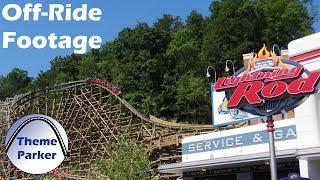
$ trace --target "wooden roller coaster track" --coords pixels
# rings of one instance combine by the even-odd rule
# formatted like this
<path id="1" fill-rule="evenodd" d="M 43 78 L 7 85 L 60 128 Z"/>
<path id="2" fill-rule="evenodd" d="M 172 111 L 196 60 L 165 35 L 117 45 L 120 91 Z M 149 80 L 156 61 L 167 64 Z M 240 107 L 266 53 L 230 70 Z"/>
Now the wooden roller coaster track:
<path id="1" fill-rule="evenodd" d="M 107 146 L 110 141 L 114 139 L 117 133 L 121 129 L 130 132 L 133 137 L 146 144 L 146 150 L 150 155 L 151 164 L 150 165 L 151 172 L 154 179 L 161 179 L 168 176 L 157 173 L 157 167 L 161 164 L 181 161 L 181 140 L 185 137 L 220 130 L 218 129 L 213 129 L 211 125 L 179 124 L 162 120 L 153 116 L 147 118 L 134 108 L 126 101 L 119 96 L 119 90 L 106 81 L 97 79 L 86 79 L 86 80 L 67 83 L 50 88 L 40 90 L 30 93 L 19 95 L 0 103 L 0 121 L 1 125 L 0 132 L 1 137 L 5 138 L 6 129 L 17 119 L 28 114 L 44 114 L 52 117 L 61 123 L 67 132 L 69 141 L 69 146 L 68 155 L 60 168 L 64 169 L 67 173 L 63 176 L 67 179 L 88 179 L 88 173 L 92 167 L 91 166 L 97 156 L 108 156 Z M 34 176 L 19 171 L 13 168 L 8 162 L 4 150 L 3 143 L 0 144 L 0 164 L 1 172 L 0 176 L 5 176 L 9 179 L 30 179 Z M 174 178 L 181 176 L 178 174 L 169 177 Z M 70 170 L 72 166 L 74 170 Z"/>

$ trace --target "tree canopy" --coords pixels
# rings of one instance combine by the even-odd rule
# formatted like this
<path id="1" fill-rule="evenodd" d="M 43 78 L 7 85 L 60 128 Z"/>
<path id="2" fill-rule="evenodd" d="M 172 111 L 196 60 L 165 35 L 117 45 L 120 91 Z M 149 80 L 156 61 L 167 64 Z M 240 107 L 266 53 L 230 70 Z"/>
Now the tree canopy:
<path id="1" fill-rule="evenodd" d="M 26 71 L 19 69 L 14 69 L 5 77 L 0 77 L 0 85 L 1 99 L 35 89 L 75 80 L 83 79 L 87 77 L 94 77 L 106 79 L 122 89 L 122 96 L 146 115 L 152 114 L 162 118 L 171 119 L 193 123 L 210 123 L 210 101 L 209 82 L 213 80 L 205 77 L 207 65 L 215 66 L 219 75 L 223 74 L 226 60 L 231 59 L 239 69 L 242 65 L 242 54 L 259 50 L 264 42 L 269 47 L 277 43 L 281 48 L 285 48 L 290 41 L 307 35 L 313 32 L 314 16 L 308 10 L 309 1 L 291 0 L 293 1 L 279 0 L 214 0 L 210 7 L 210 14 L 207 18 L 193 10 L 184 23 L 180 18 L 167 14 L 160 18 L 152 25 L 145 23 L 139 23 L 133 28 L 124 28 L 113 41 L 107 42 L 100 50 L 93 50 L 83 55 L 72 55 L 64 57 L 57 57 L 53 59 L 49 70 L 40 72 L 37 78 L 33 79 L 27 75 Z"/>
<path id="2" fill-rule="evenodd" d="M 150 179 L 149 166 L 149 157 L 144 151 L 144 147 L 137 140 L 132 138 L 129 134 L 124 131 L 120 131 L 117 135 L 117 140 L 110 143 L 107 148 L 108 148 L 110 153 L 108 158 L 99 157 L 95 163 L 95 167 L 92 173 L 94 175 L 102 175 L 105 179 L 116 180 L 123 180 L 134 179 L 145 180 Z"/>

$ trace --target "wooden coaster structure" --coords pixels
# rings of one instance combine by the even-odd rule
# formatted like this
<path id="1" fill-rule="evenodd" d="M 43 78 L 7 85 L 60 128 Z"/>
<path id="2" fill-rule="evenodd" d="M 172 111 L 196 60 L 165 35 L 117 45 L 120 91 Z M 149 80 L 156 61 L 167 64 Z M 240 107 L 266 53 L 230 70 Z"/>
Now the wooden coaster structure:
<path id="1" fill-rule="evenodd" d="M 69 139 L 69 146 L 68 155 L 65 160 L 59 168 L 64 173 L 60 173 L 61 178 L 66 179 L 90 179 L 90 171 L 97 156 L 108 157 L 108 143 L 115 138 L 120 129 L 128 132 L 134 137 L 146 145 L 146 151 L 150 156 L 150 168 L 153 179 L 174 179 L 182 175 L 180 174 L 172 175 L 158 174 L 157 167 L 161 164 L 181 161 L 181 141 L 183 137 L 220 130 L 218 129 L 213 129 L 211 125 L 195 125 L 174 123 L 162 120 L 152 116 L 146 118 L 134 108 L 126 101 L 119 96 L 120 91 L 116 88 L 106 81 L 97 79 L 86 79 L 86 80 L 67 83 L 50 88 L 40 90 L 30 93 L 17 96 L 0 103 L 0 134 L 4 143 L 5 134 L 9 126 L 17 119 L 29 114 L 44 114 L 52 117 L 59 121 L 66 131 Z M 0 142 L 0 176 L 10 179 L 32 179 L 34 176 L 19 171 L 10 164 L 4 151 L 4 144 Z"/>

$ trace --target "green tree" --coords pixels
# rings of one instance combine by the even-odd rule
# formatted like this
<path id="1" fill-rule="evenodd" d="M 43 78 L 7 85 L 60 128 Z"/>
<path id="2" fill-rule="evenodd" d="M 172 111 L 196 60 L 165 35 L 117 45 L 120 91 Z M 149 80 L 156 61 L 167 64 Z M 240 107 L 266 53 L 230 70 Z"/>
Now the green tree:
<path id="1" fill-rule="evenodd" d="M 313 31 L 312 27 L 313 17 L 309 14 L 305 5 L 309 2 L 296 0 L 291 1 L 279 0 L 259 0 L 255 1 L 245 0 L 224 0 L 222 1 L 213 1 L 210 7 L 211 14 L 208 20 L 208 27 L 206 30 L 204 37 L 202 53 L 204 59 L 206 59 L 218 69 L 218 72 L 223 72 L 223 64 L 228 58 L 235 62 L 237 67 L 242 66 L 242 59 L 241 54 L 259 50 L 264 42 L 269 48 L 276 44 L 277 44 L 281 47 L 285 48 L 290 41 L 309 34 Z"/>
<path id="2" fill-rule="evenodd" d="M 96 62 L 93 56 L 89 54 L 90 55 L 85 55 L 81 61 L 79 63 L 79 76 L 78 74 L 79 79 L 85 79 L 87 77 L 96 77 L 98 70 L 98 62 Z"/>
<path id="3" fill-rule="evenodd" d="M 51 62 L 51 66 L 49 70 L 44 72 L 45 71 L 41 71 L 36 79 L 34 83 L 37 88 L 43 88 L 47 86 L 51 86 L 71 81 L 75 81 L 78 80 L 79 72 L 79 61 L 81 60 L 82 56 L 83 55 L 78 55 L 72 54 L 72 55 L 64 57 L 59 57 L 61 56 L 54 58 Z"/>
<path id="4" fill-rule="evenodd" d="M 203 33 L 205 30 L 207 25 L 205 20 L 203 16 L 199 13 L 196 11 L 192 11 L 188 17 L 187 16 L 186 24 L 187 28 L 191 31 L 194 37 L 201 41 L 202 39 Z"/>
<path id="5" fill-rule="evenodd" d="M 134 179 L 145 180 L 150 179 L 149 168 L 149 156 L 145 153 L 144 148 L 136 139 L 132 138 L 129 134 L 123 131 L 116 136 L 118 140 L 111 142 L 108 148 L 110 153 L 107 159 L 101 157 L 97 159 L 96 164 L 96 173 L 100 174 L 110 179 L 115 180 L 123 180 Z"/>
<path id="6" fill-rule="evenodd" d="M 32 78 L 28 76 L 28 72 L 26 70 L 18 69 L 20 68 L 15 68 L 7 75 L 6 79 L 9 84 L 10 85 L 18 91 L 23 90 L 31 83 L 32 79 Z"/>
<path id="7" fill-rule="evenodd" d="M 32 78 L 28 76 L 28 72 L 24 70 L 18 68 L 14 68 L 6 77 L 2 76 L 0 78 L 0 99 L 3 100 L 8 97 L 11 97 L 15 95 L 16 94 L 25 93 L 31 90 L 32 88 Z"/>
<path id="8" fill-rule="evenodd" d="M 160 29 L 148 26 L 146 23 L 141 23 L 132 29 L 127 28 L 119 33 L 119 37 L 109 44 L 106 50 L 109 54 L 113 54 L 113 65 L 110 69 L 110 76 L 114 83 L 121 87 L 124 94 L 123 96 L 134 106 L 143 111 L 146 104 L 151 104 L 146 101 L 148 97 L 155 97 L 161 89 L 164 73 L 168 71 L 168 66 L 166 61 L 165 54 L 168 45 L 171 40 L 170 33 Z M 144 110 L 146 113 L 148 110 Z M 153 108 L 146 108 L 151 109 Z"/>
<path id="9" fill-rule="evenodd" d="M 169 14 L 164 14 L 161 18 L 156 21 L 154 25 L 156 29 L 159 29 L 163 31 L 170 32 L 174 32 L 179 29 L 179 28 L 183 26 L 183 22 L 182 24 L 180 17 L 175 17 Z"/>
<path id="10" fill-rule="evenodd" d="M 175 111 L 177 114 L 178 119 L 186 121 L 193 122 L 203 123 L 207 122 L 210 116 L 209 112 L 209 97 L 207 93 L 207 87 L 204 82 L 202 78 L 196 77 L 192 74 L 186 74 L 178 81 L 176 89 L 177 89 L 176 102 L 176 107 Z"/>

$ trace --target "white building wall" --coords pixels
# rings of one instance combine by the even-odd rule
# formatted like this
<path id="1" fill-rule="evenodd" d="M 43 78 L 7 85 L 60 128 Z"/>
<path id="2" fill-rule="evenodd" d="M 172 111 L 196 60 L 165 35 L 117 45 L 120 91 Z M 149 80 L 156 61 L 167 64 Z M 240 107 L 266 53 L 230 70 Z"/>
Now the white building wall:
<path id="1" fill-rule="evenodd" d="M 319 49 L 320 49 L 320 32 L 292 41 L 288 44 L 288 49 L 289 57 L 291 57 L 299 55 L 312 51 Z"/>
<path id="2" fill-rule="evenodd" d="M 303 148 L 314 147 L 320 146 L 320 93 L 313 95 L 311 95 L 305 102 L 295 109 L 295 116 L 297 120 L 297 129 L 299 148 Z M 288 48 L 289 58 L 293 58 L 298 56 L 302 56 L 308 54 L 310 54 L 305 57 L 300 58 L 309 58 L 308 60 L 300 63 L 309 71 L 320 70 L 320 59 L 319 55 L 320 45 L 320 33 L 316 33 L 293 41 L 288 44 Z M 314 55 L 310 55 L 311 52 Z"/>
<path id="3" fill-rule="evenodd" d="M 318 160 L 312 160 L 300 159 L 299 162 L 300 172 L 300 176 L 306 178 L 310 178 L 308 179 L 315 180 L 320 179 L 320 161 Z"/>
<path id="4" fill-rule="evenodd" d="M 320 146 L 320 94 L 313 94 L 315 95 L 310 95 L 308 99 L 305 102 L 295 109 L 296 126 L 297 130 L 298 144 L 299 144 L 297 148 L 301 149 Z"/>

